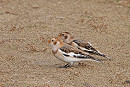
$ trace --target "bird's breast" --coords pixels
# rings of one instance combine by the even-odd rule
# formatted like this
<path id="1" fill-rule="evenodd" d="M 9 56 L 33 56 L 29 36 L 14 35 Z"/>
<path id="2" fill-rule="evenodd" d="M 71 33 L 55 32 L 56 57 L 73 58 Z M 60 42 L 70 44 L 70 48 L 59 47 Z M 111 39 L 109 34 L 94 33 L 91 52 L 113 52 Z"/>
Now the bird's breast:
<path id="1" fill-rule="evenodd" d="M 55 54 L 54 54 L 56 58 L 61 59 L 59 60 L 64 61 L 64 57 L 62 53 L 58 50 Z"/>

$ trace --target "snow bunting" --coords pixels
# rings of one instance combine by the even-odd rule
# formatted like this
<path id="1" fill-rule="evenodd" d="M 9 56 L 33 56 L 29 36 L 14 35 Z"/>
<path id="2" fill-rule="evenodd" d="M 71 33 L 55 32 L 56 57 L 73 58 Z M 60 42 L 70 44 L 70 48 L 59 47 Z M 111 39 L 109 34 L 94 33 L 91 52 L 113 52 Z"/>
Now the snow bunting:
<path id="1" fill-rule="evenodd" d="M 107 58 L 110 58 L 105 55 L 101 53 L 92 46 L 90 42 L 88 42 L 86 43 L 81 40 L 77 40 L 72 36 L 73 35 L 68 32 L 62 32 L 64 33 L 60 33 L 58 36 L 60 37 L 60 39 L 64 40 L 62 41 L 77 48 L 80 50 L 85 51 L 83 52 L 97 55 Z"/>
<path id="2" fill-rule="evenodd" d="M 89 55 L 85 54 L 81 51 L 77 49 L 72 46 L 69 45 L 65 43 L 60 39 L 56 37 L 57 38 L 53 38 L 47 42 L 50 44 L 50 45 L 52 49 L 52 53 L 55 54 L 53 55 L 62 61 L 69 63 L 64 66 L 59 67 L 62 68 L 66 68 L 70 66 L 75 62 L 82 61 L 90 61 L 88 60 L 92 61 L 101 62 L 101 61 Z"/>

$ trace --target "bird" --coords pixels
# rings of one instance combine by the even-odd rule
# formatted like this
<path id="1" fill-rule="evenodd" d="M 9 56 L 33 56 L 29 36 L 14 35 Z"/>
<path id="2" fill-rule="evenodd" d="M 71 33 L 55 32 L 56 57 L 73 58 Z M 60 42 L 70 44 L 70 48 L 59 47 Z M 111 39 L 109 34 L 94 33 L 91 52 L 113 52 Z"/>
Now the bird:
<path id="1" fill-rule="evenodd" d="M 72 46 L 65 43 L 59 38 L 57 37 L 55 37 L 49 40 L 48 41 L 49 45 L 50 44 L 52 51 L 53 55 L 59 59 L 60 60 L 67 63 L 66 65 L 58 67 L 61 68 L 66 68 L 72 66 L 75 62 L 82 61 L 94 61 L 102 63 L 102 61 L 101 61 L 98 59 L 97 59 L 94 57 L 86 54 Z"/>
<path id="2" fill-rule="evenodd" d="M 75 39 L 71 33 L 67 32 L 63 32 L 58 34 L 59 38 L 63 40 L 63 42 L 67 43 L 68 44 L 73 46 L 74 47 L 75 47 L 80 50 L 84 51 L 86 53 L 96 55 L 101 56 L 110 60 L 110 58 L 104 54 L 98 51 L 98 50 L 94 48 L 90 42 L 84 42 L 83 40 L 79 39 Z"/>

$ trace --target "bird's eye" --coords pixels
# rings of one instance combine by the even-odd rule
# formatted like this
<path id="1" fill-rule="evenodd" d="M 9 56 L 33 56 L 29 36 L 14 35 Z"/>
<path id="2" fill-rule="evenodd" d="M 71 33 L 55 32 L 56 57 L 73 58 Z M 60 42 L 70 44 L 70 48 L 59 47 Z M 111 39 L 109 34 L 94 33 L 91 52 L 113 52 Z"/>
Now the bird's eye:
<path id="1" fill-rule="evenodd" d="M 55 40 L 50 40 L 53 42 Z"/>
<path id="2" fill-rule="evenodd" d="M 63 36 L 64 36 L 64 34 L 60 34 Z"/>

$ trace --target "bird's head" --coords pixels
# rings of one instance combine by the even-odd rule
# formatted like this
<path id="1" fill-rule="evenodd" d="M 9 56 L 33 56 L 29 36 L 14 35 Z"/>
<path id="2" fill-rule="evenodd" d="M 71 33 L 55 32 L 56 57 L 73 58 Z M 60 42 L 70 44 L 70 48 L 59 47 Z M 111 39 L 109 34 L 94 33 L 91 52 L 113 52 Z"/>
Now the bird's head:
<path id="1" fill-rule="evenodd" d="M 71 43 L 71 42 L 73 39 L 72 33 L 71 35 L 69 32 L 62 32 L 63 33 L 59 33 L 58 37 L 59 35 L 60 38 L 61 39 L 66 43 Z"/>
<path id="2" fill-rule="evenodd" d="M 48 40 L 48 42 L 52 48 L 52 50 L 56 50 L 62 46 L 63 44 L 62 40 L 60 40 L 60 39 L 56 37 L 57 38 L 53 38 L 50 40 Z"/>

